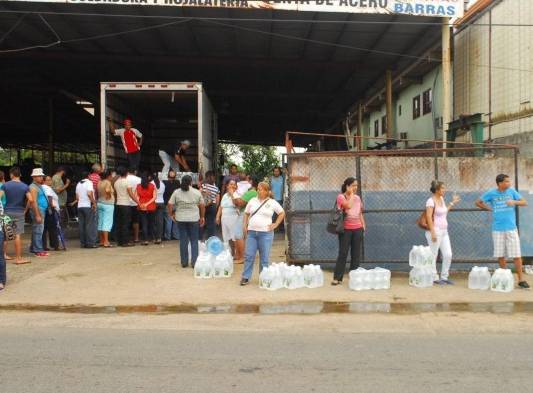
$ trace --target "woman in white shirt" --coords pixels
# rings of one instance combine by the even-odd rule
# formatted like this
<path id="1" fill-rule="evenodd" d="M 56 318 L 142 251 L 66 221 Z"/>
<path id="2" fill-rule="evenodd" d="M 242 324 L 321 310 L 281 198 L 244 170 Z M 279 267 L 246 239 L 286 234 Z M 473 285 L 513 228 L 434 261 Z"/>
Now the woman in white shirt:
<path id="1" fill-rule="evenodd" d="M 237 183 L 233 180 L 229 180 L 225 186 L 226 193 L 222 197 L 216 216 L 216 224 L 221 226 L 223 241 L 229 243 L 231 247 L 233 256 L 237 260 L 242 259 L 242 256 L 238 255 L 238 247 L 236 247 L 238 241 L 242 241 L 242 227 L 241 229 L 242 217 L 239 208 L 235 206 L 233 201 L 237 188 Z"/>
<path id="2" fill-rule="evenodd" d="M 281 205 L 275 200 L 271 198 L 270 185 L 264 182 L 260 182 L 257 189 L 258 196 L 250 200 L 246 206 L 243 230 L 246 237 L 245 256 L 245 265 L 240 284 L 243 286 L 248 284 L 253 272 L 253 267 L 257 251 L 259 251 L 261 269 L 268 267 L 270 252 L 274 236 L 274 231 L 281 223 L 284 219 L 285 213 Z M 274 212 L 279 216 L 273 224 L 272 219 Z"/>
<path id="3" fill-rule="evenodd" d="M 432 181 L 430 189 L 433 195 L 426 201 L 426 216 L 429 230 L 425 233 L 428 244 L 434 256 L 433 266 L 434 270 L 434 280 L 437 285 L 453 285 L 453 283 L 449 278 L 449 271 L 452 259 L 452 252 L 450 240 L 448 233 L 448 229 L 447 214 L 460 200 L 459 196 L 454 195 L 451 203 L 447 206 L 444 199 L 445 191 L 444 182 Z M 436 268 L 436 262 L 439 250 L 439 248 L 442 254 L 442 265 L 440 279 Z"/>

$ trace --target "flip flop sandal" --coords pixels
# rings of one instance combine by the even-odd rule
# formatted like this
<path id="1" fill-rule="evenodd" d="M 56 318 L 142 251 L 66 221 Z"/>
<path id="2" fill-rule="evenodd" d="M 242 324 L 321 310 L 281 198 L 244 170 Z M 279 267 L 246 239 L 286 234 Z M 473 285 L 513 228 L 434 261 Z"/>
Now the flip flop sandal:
<path id="1" fill-rule="evenodd" d="M 16 262 L 15 261 L 14 265 L 20 265 L 29 264 L 32 262 L 29 260 L 22 260 L 24 261 Z"/>

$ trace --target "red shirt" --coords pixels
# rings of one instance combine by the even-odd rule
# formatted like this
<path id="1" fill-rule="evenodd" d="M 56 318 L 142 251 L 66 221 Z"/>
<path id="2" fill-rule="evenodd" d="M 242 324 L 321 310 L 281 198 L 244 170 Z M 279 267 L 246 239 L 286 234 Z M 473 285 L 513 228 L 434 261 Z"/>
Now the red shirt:
<path id="1" fill-rule="evenodd" d="M 361 219 L 362 203 L 361 198 L 357 195 L 352 195 L 353 202 L 351 209 L 344 209 L 345 215 L 344 225 L 344 229 L 350 230 L 358 229 L 363 227 Z M 337 198 L 337 204 L 339 209 L 342 209 L 342 205 L 346 200 L 345 194 L 339 194 Z"/>
<path id="2" fill-rule="evenodd" d="M 154 196 L 154 192 L 155 188 L 154 184 L 150 183 L 149 183 L 147 188 L 143 188 L 142 185 L 138 184 L 136 190 L 137 194 L 140 204 L 144 204 L 150 201 Z M 156 210 L 156 204 L 154 199 L 147 207 L 147 211 L 151 212 Z M 141 210 L 139 206 L 137 210 Z"/>
<path id="3" fill-rule="evenodd" d="M 129 153 L 134 153 L 140 151 L 140 147 L 139 147 L 137 138 L 141 138 L 142 134 L 136 128 L 131 128 L 128 130 L 123 128 L 115 130 L 115 135 L 120 136 L 126 153 L 131 154 Z"/>
<path id="4" fill-rule="evenodd" d="M 101 179 L 99 174 L 95 173 L 92 173 L 88 175 L 88 179 L 92 182 L 94 191 L 95 199 L 98 199 L 98 194 L 97 196 L 98 190 L 98 183 L 99 183 Z"/>

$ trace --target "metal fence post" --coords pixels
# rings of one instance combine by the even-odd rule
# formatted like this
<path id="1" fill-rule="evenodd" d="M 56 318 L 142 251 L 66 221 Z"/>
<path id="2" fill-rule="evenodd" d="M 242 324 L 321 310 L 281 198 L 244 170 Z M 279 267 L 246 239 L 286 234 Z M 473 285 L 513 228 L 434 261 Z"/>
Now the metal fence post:
<path id="1" fill-rule="evenodd" d="M 358 185 L 359 195 L 361 199 L 361 201 L 363 201 L 363 197 L 362 178 L 361 161 L 361 157 L 358 153 L 356 156 L 356 174 Z M 361 262 L 364 263 L 365 261 L 365 234 L 363 230 L 362 242 L 361 247 Z"/>
<path id="2" fill-rule="evenodd" d="M 519 169 L 518 152 L 518 148 L 515 147 L 513 150 L 514 152 L 514 166 L 515 188 L 518 193 L 519 191 Z M 520 229 L 519 210 L 518 208 L 515 208 L 515 211 L 517 228 Z"/>

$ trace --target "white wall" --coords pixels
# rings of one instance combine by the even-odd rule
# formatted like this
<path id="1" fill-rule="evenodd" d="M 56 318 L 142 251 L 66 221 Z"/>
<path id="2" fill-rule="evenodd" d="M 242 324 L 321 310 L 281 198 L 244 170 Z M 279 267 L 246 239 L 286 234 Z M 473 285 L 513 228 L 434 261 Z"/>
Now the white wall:
<path id="1" fill-rule="evenodd" d="M 472 24 L 455 35 L 454 84 L 455 91 L 454 116 L 457 117 L 462 114 L 484 113 L 484 122 L 489 123 L 489 112 L 492 111 L 492 138 L 502 138 L 513 134 L 533 131 L 533 49 L 532 45 L 533 35 L 533 27 L 492 26 L 492 40 L 487 26 L 476 26 L 475 24 L 489 25 L 490 16 L 488 11 Z M 531 24 L 533 20 L 533 0 L 504 0 L 492 8 L 492 24 Z M 492 85 L 492 104 L 489 108 L 489 84 Z M 489 139 L 489 129 L 486 125 L 484 135 L 485 139 Z M 489 62 L 489 50 L 490 46 L 492 50 L 491 59 Z M 490 83 L 489 75 L 493 78 Z"/>

